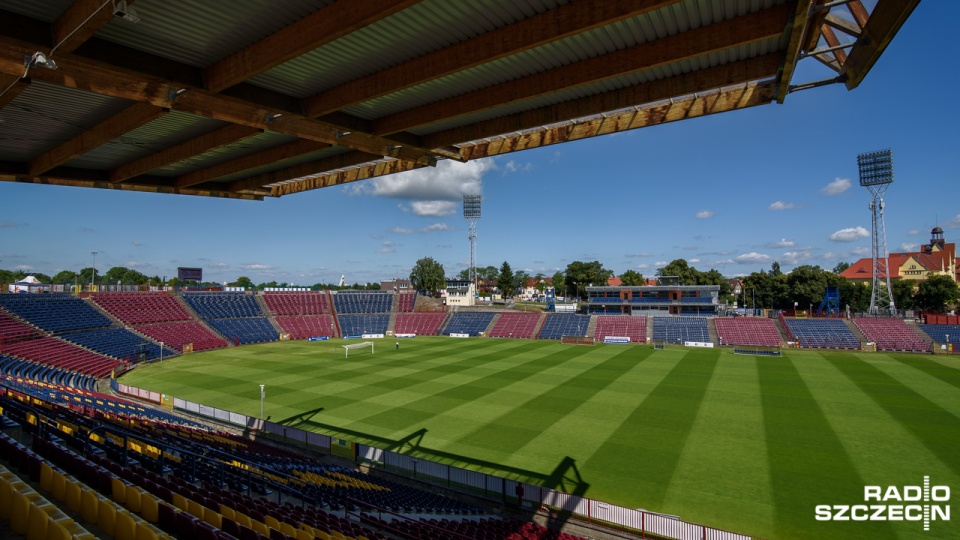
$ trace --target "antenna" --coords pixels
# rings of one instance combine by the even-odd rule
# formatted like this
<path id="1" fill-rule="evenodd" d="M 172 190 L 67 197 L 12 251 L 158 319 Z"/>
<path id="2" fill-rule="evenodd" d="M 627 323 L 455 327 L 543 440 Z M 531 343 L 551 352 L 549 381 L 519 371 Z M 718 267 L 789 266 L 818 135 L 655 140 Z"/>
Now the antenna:
<path id="1" fill-rule="evenodd" d="M 463 214 L 469 225 L 468 238 L 470 242 L 469 281 L 475 285 L 474 295 L 478 293 L 475 255 L 476 241 L 476 227 L 477 223 L 481 217 L 481 211 L 482 195 L 463 195 Z"/>
<path id="2" fill-rule="evenodd" d="M 867 189 L 872 198 L 869 206 L 872 216 L 872 288 L 869 312 L 873 314 L 896 314 L 896 309 L 890 280 L 889 265 L 889 256 L 886 243 L 883 194 L 893 181 L 892 151 L 890 149 L 858 155 L 857 159 L 861 186 Z"/>

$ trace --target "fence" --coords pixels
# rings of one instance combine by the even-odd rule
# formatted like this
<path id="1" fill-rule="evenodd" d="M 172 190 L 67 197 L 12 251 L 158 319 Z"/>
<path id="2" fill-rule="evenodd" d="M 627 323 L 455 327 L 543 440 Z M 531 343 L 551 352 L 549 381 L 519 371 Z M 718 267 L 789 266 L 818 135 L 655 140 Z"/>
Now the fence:
<path id="1" fill-rule="evenodd" d="M 488 499 L 506 503 L 515 502 L 520 492 L 525 506 L 536 508 L 545 507 L 549 510 L 571 515 L 574 519 L 639 534 L 679 540 L 752 540 L 753 537 L 683 521 L 676 517 L 619 506 L 557 491 L 548 487 L 518 482 L 510 479 L 439 463 L 363 444 L 357 443 L 353 445 L 354 460 L 382 465 L 386 469 L 408 474 L 419 480 L 426 481 Z M 306 431 L 173 397 L 172 402 L 174 408 L 229 424 L 262 431 L 304 445 L 304 448 L 331 453 L 332 438 L 326 435 Z M 120 393 L 161 404 L 167 396 L 123 384 L 117 384 L 116 388 Z M 516 488 L 522 484 L 522 491 Z"/>

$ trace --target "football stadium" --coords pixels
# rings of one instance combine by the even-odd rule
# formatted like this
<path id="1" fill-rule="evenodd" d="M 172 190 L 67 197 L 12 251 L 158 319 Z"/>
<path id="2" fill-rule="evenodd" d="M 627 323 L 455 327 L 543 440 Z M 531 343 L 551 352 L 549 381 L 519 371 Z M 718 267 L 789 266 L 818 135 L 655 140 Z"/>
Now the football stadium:
<path id="1" fill-rule="evenodd" d="M 784 309 L 744 309 L 748 292 L 668 274 L 640 282 L 583 280 L 561 300 L 557 286 L 531 292 L 534 302 L 482 299 L 474 246 L 482 196 L 463 193 L 471 260 L 464 274 L 427 288 L 413 275 L 374 287 L 248 286 L 204 281 L 204 268 L 179 267 L 176 278 L 137 284 L 97 281 L 97 250 L 89 274 L 65 281 L 13 278 L 0 293 L 0 537 L 39 539 L 370 540 L 414 539 L 549 540 L 636 539 L 679 540 L 957 538 L 953 494 L 960 489 L 960 320 L 949 310 L 896 309 L 898 278 L 958 283 L 957 251 L 938 225 L 918 251 L 887 254 L 881 193 L 893 179 L 889 151 L 860 155 L 861 185 L 873 194 L 872 256 L 835 273 L 870 293 L 861 311 L 834 280 Z M 346 1 L 230 2 L 229 8 L 184 0 L 45 0 L 0 3 L 0 127 L 0 180 L 11 183 L 133 192 L 158 200 L 265 201 L 456 163 L 467 163 L 720 113 L 790 104 L 792 94 L 836 84 L 857 91 L 920 0 Z M 817 62 L 833 74 L 824 80 L 796 77 L 802 60 Z"/>

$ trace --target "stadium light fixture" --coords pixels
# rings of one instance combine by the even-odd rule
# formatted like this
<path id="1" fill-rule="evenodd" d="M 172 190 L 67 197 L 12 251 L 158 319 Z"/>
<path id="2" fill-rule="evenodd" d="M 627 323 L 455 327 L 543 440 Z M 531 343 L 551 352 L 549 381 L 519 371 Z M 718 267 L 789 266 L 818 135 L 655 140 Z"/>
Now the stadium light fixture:
<path id="1" fill-rule="evenodd" d="M 96 268 L 95 264 L 96 256 L 99 253 L 96 251 L 91 251 L 91 254 L 93 257 L 92 273 L 91 280 L 91 289 L 94 284 L 95 284 Z"/>
<path id="2" fill-rule="evenodd" d="M 265 385 L 260 383 L 260 419 L 262 420 L 264 417 L 264 407 L 265 389 Z"/>

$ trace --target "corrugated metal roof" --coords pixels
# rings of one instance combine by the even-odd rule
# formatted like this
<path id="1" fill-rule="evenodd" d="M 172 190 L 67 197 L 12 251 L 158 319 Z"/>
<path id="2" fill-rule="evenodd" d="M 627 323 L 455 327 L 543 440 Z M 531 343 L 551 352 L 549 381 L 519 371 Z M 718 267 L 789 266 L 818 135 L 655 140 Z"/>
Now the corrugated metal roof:
<path id="1" fill-rule="evenodd" d="M 74 3 L 73 0 L 0 0 L 0 9 L 49 23 L 55 21 L 68 7 Z"/>
<path id="2" fill-rule="evenodd" d="M 566 3 L 566 0 L 492 0 L 465 2 L 452 2 L 448 0 L 427 0 L 286 63 L 249 80 L 254 84 L 301 98 L 448 46 L 474 36 L 506 25 Z"/>
<path id="3" fill-rule="evenodd" d="M 274 1 L 252 0 L 208 1 L 185 0 L 141 0 L 131 5 L 141 20 L 136 24 L 117 18 L 99 32 L 96 37 L 197 67 L 205 67 L 289 25 L 333 1 L 331 0 L 292 0 Z"/>
<path id="4" fill-rule="evenodd" d="M 458 95 L 510 81 L 594 57 L 606 54 L 672 35 L 684 30 L 722 21 L 716 17 L 715 1 L 708 3 L 701 0 L 686 0 L 666 10 L 653 12 L 579 34 L 492 62 L 354 106 L 344 111 L 362 118 L 371 119 L 382 117 Z M 756 9 L 763 9 L 782 4 L 786 0 L 757 0 L 739 7 L 729 17 L 751 13 Z M 731 11 L 723 8 L 721 12 Z"/>
<path id="5" fill-rule="evenodd" d="M 157 119 L 125 134 L 67 163 L 67 165 L 80 168 L 111 169 L 162 150 L 181 142 L 227 125 L 223 122 L 204 117 L 177 111 L 172 111 Z M 156 174 L 155 170 L 150 174 Z"/>
<path id="6" fill-rule="evenodd" d="M 272 132 L 265 132 L 215 149 L 175 164 L 156 170 L 157 174 L 177 176 L 215 165 L 298 140 L 296 137 Z"/>
<path id="7" fill-rule="evenodd" d="M 0 126 L 0 159 L 17 162 L 29 161 L 90 128 L 131 105 L 129 101 L 106 97 L 81 90 L 71 89 L 34 80 L 30 86 L 0 112 L 3 122 Z"/>
<path id="8" fill-rule="evenodd" d="M 350 149 L 334 146 L 299 156 L 286 160 L 273 163 L 232 175 L 226 176 L 217 180 L 218 183 L 225 183 L 255 175 L 269 172 L 283 168 L 310 162 L 331 157 L 345 153 L 350 152 Z"/>
<path id="9" fill-rule="evenodd" d="M 637 72 L 623 76 L 545 95 L 496 108 L 427 125 L 409 131 L 417 135 L 426 135 L 461 126 L 576 99 L 638 85 L 653 81 L 752 57 L 779 49 L 779 38 L 772 38 L 757 43 L 733 48 L 697 58 Z"/>

